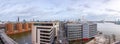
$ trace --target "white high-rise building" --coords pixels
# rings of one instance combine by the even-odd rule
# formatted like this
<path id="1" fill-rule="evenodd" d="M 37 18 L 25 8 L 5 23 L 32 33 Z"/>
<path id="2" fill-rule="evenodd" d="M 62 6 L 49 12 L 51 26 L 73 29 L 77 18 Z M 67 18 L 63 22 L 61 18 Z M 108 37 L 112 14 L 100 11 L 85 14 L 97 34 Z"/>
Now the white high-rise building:
<path id="1" fill-rule="evenodd" d="M 82 29 L 83 33 L 82 31 L 83 35 L 82 38 L 84 39 L 88 39 L 94 37 L 95 37 L 95 36 L 97 33 L 97 24 L 93 23 L 83 23 L 83 27 L 82 25 L 83 28 Z"/>
<path id="2" fill-rule="evenodd" d="M 38 22 L 34 23 L 34 25 L 32 31 L 32 43 L 35 44 L 53 44 L 54 43 L 55 35 L 55 28 L 56 30 L 55 25 L 53 22 Z"/>
<path id="3" fill-rule="evenodd" d="M 89 35 L 90 38 L 95 37 L 96 34 L 97 36 L 97 24 L 93 23 L 94 24 L 89 24 L 89 30 L 90 28 L 89 32 L 90 34 L 89 33 L 90 37 Z"/>

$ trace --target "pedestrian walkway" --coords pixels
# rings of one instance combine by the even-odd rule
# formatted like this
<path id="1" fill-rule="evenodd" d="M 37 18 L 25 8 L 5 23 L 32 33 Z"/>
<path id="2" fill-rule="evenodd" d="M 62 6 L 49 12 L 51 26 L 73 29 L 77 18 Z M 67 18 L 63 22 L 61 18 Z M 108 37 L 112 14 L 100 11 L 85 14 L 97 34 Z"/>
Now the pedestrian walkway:
<path id="1" fill-rule="evenodd" d="M 3 44 L 19 44 L 13 40 L 14 39 L 9 38 L 3 30 L 0 30 L 0 41 L 1 43 L 0 44 L 2 43 Z"/>

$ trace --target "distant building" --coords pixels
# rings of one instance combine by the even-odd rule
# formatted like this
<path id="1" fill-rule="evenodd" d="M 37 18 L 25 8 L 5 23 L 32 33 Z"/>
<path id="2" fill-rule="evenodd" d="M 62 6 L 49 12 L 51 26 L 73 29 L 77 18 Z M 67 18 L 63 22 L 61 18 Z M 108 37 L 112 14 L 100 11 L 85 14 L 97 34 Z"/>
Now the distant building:
<path id="1" fill-rule="evenodd" d="M 9 22 L 5 23 L 5 30 L 7 34 L 14 34 L 23 32 L 30 31 L 32 28 L 32 23 L 30 22 L 31 23 L 27 22 L 26 23 L 20 22 Z"/>
<path id="2" fill-rule="evenodd" d="M 0 22 L 0 29 L 5 29 L 5 23 L 4 22 Z"/>
<path id="3" fill-rule="evenodd" d="M 55 35 L 55 31 L 56 27 L 55 29 L 55 23 L 51 22 L 37 22 L 33 24 L 32 35 L 32 43 L 35 44 L 53 44 L 54 43 Z"/>

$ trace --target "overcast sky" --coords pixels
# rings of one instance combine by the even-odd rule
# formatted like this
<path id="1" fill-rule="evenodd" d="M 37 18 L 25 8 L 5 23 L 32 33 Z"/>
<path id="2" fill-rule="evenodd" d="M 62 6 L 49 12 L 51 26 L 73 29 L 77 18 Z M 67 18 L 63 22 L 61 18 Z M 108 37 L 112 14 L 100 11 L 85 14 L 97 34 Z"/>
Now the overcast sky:
<path id="1" fill-rule="evenodd" d="M 88 20 L 112 20 L 119 19 L 120 17 L 120 0 L 0 0 L 0 20 L 5 21 L 16 21 L 16 18 L 19 16 L 21 20 L 24 19 L 29 20 L 35 18 L 33 19 L 40 20 L 58 20 L 56 19 L 60 20 L 73 19 L 77 19 L 82 17 L 83 16 Z"/>

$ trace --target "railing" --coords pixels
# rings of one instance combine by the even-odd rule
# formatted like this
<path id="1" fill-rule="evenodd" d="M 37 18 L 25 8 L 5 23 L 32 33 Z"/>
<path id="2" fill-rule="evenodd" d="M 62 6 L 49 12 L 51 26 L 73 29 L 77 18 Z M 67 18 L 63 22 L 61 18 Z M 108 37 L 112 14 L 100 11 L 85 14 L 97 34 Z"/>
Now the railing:
<path id="1" fill-rule="evenodd" d="M 18 44 L 18 43 L 14 41 L 14 40 L 7 36 L 5 32 L 3 31 L 5 30 L 0 30 L 0 37 L 4 44 Z"/>

